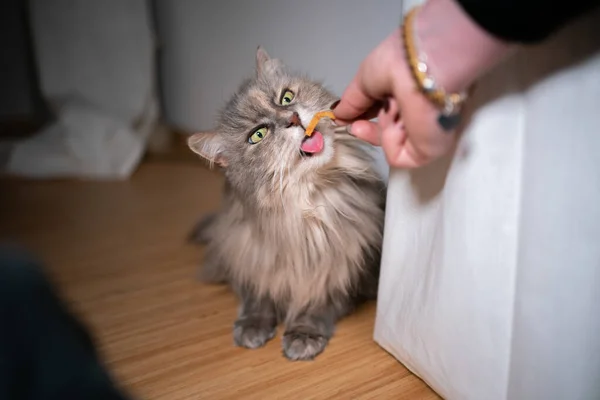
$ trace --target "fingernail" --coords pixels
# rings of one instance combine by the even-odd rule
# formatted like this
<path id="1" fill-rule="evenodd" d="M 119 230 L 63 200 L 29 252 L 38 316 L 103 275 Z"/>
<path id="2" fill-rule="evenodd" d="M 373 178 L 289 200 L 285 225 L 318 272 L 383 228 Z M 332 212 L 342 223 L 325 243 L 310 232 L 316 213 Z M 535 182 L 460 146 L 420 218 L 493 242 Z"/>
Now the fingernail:
<path id="1" fill-rule="evenodd" d="M 346 129 L 347 133 L 354 136 L 354 134 L 352 132 L 352 124 L 348 125 L 347 125 Z"/>
<path id="2" fill-rule="evenodd" d="M 331 110 L 334 110 L 340 102 L 340 100 L 338 100 L 333 103 L 332 104 L 330 107 Z"/>

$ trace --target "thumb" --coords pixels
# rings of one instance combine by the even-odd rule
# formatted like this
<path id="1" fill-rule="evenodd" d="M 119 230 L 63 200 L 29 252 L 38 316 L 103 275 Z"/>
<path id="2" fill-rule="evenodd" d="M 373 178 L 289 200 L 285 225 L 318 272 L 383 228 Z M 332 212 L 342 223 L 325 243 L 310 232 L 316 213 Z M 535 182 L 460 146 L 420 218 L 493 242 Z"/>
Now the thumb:
<path id="1" fill-rule="evenodd" d="M 344 121 L 352 121 L 359 118 L 364 120 L 361 116 L 369 111 L 377 102 L 382 100 L 391 93 L 391 70 L 394 65 L 392 51 L 395 45 L 390 38 L 395 38 L 394 34 L 392 34 L 370 53 L 367 57 L 361 64 L 357 73 L 344 92 L 341 97 L 340 102 L 334 110 L 335 118 Z"/>
<path id="2" fill-rule="evenodd" d="M 376 100 L 372 98 L 363 90 L 360 81 L 361 79 L 360 70 L 358 74 L 350 83 L 342 95 L 338 104 L 333 111 L 337 121 L 353 121 L 367 113 L 375 104 Z"/>

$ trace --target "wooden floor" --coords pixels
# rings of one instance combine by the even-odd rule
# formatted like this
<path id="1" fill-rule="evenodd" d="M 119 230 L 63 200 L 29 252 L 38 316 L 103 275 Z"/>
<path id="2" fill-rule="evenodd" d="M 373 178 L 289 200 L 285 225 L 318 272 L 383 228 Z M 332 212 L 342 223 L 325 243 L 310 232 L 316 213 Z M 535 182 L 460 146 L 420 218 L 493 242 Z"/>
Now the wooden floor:
<path id="1" fill-rule="evenodd" d="M 203 249 L 185 244 L 185 237 L 197 217 L 218 205 L 222 181 L 219 175 L 193 163 L 152 161 L 144 164 L 130 181 L 114 183 L 0 181 L 0 238 L 21 241 L 45 260 L 64 297 L 71 302 L 98 339 L 102 354 L 119 381 L 138 399 L 438 399 L 434 392 L 372 341 L 375 306 L 371 304 L 340 323 L 336 334 L 326 351 L 313 362 L 290 363 L 281 355 L 279 335 L 260 350 L 245 350 L 232 346 L 231 328 L 236 314 L 236 299 L 225 287 L 202 285 L 194 279 Z"/>

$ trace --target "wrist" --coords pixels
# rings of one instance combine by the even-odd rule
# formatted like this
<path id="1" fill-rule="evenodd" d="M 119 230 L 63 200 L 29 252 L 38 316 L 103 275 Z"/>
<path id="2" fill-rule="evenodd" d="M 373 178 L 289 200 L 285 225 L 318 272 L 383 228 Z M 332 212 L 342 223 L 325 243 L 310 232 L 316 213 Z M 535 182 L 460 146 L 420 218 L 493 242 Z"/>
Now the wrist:
<path id="1" fill-rule="evenodd" d="M 428 0 L 415 16 L 414 29 L 418 44 L 419 51 L 426 55 L 430 72 L 439 84 L 448 92 L 457 92 L 465 90 L 479 78 L 506 57 L 512 48 L 511 44 L 502 41 L 494 37 L 482 29 L 466 14 L 455 0 Z"/>

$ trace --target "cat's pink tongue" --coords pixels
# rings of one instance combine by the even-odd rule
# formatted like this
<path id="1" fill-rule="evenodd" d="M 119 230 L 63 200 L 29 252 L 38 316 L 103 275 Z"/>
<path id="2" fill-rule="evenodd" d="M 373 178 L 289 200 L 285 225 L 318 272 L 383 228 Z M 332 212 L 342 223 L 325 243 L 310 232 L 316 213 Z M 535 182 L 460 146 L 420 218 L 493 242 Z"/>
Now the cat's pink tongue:
<path id="1" fill-rule="evenodd" d="M 324 146 L 324 139 L 322 135 L 319 131 L 314 131 L 310 137 L 305 137 L 301 145 L 301 150 L 307 153 L 313 154 L 318 153 L 322 151 Z"/>

